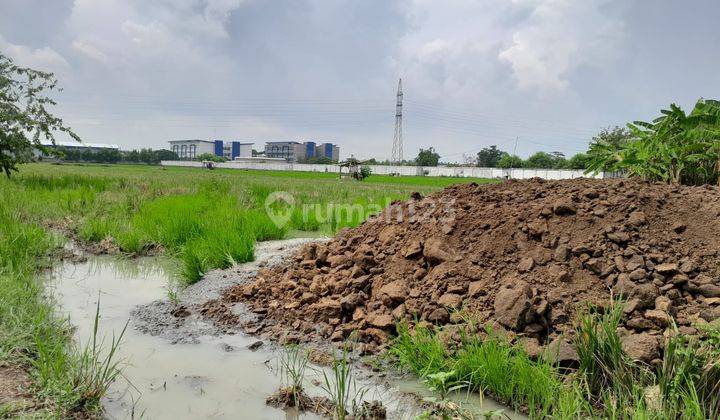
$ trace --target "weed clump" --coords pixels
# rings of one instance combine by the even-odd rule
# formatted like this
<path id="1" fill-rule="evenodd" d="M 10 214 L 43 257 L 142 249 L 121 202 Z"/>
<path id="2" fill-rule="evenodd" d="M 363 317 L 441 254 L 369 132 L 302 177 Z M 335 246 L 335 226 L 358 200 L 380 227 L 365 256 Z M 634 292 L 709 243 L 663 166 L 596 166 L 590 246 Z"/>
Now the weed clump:
<path id="1" fill-rule="evenodd" d="M 664 396 L 663 407 L 667 412 L 676 413 L 684 418 L 720 418 L 720 324 L 704 328 L 701 339 L 691 338 L 676 332 L 669 340 L 665 348 L 664 360 L 658 375 L 658 384 L 660 392 Z"/>
<path id="2" fill-rule="evenodd" d="M 625 352 L 617 332 L 624 302 L 612 299 L 608 306 L 602 308 L 590 306 L 578 316 L 576 336 L 573 346 L 579 357 L 578 368 L 569 370 L 548 362 L 546 357 L 531 358 L 521 347 L 488 330 L 485 339 L 476 334 L 466 334 L 454 350 L 446 348 L 440 338 L 439 330 L 420 324 L 411 329 L 402 323 L 397 326 L 398 335 L 393 341 L 390 351 L 400 366 L 416 374 L 440 396 L 439 407 L 449 407 L 446 398 L 449 392 L 461 389 L 488 394 L 499 401 L 527 414 L 532 418 L 559 418 L 563 419 L 596 417 L 607 418 L 698 419 L 717 418 L 720 411 L 720 329 L 717 325 L 706 327 L 700 337 L 688 337 L 676 331 L 665 343 L 663 363 L 655 370 L 641 362 L 633 361 Z"/>
<path id="3" fill-rule="evenodd" d="M 135 250 L 146 245 L 146 240 L 159 246 L 178 257 L 182 263 L 181 274 L 186 283 L 195 283 L 210 269 L 227 268 L 233 264 L 251 261 L 254 255 L 254 244 L 256 240 L 279 239 L 285 235 L 285 230 L 274 225 L 266 214 L 255 211 L 242 211 L 230 197 L 213 192 L 176 195 L 158 198 L 141 207 L 129 222 L 130 231 L 121 235 L 123 243 L 128 250 Z"/>
<path id="4" fill-rule="evenodd" d="M 328 397 L 309 397 L 304 389 L 305 373 L 309 363 L 307 351 L 295 344 L 284 348 L 279 361 L 279 369 L 283 382 L 279 390 L 266 398 L 266 404 L 277 408 L 286 409 L 294 408 L 301 412 L 307 411 L 341 420 L 346 418 L 352 413 L 353 419 L 385 419 L 385 410 L 379 402 L 375 401 L 371 402 L 363 401 L 365 390 L 357 385 L 351 374 L 351 367 L 346 352 L 340 360 L 334 360 L 330 368 L 331 374 L 322 369 L 323 381 L 320 386 Z"/>
<path id="5" fill-rule="evenodd" d="M 555 366 L 541 360 L 533 361 L 520 346 L 511 344 L 506 340 L 489 330 L 486 340 L 474 335 L 466 335 L 456 351 L 452 352 L 446 349 L 437 332 L 423 325 L 416 326 L 413 331 L 404 323 L 398 325 L 398 335 L 393 342 L 390 352 L 397 357 L 398 364 L 419 376 L 432 389 L 438 391 L 443 401 L 449 392 L 461 389 L 488 394 L 500 401 L 517 409 L 527 410 L 531 413 L 549 413 L 558 393 L 562 388 L 562 380 Z"/>

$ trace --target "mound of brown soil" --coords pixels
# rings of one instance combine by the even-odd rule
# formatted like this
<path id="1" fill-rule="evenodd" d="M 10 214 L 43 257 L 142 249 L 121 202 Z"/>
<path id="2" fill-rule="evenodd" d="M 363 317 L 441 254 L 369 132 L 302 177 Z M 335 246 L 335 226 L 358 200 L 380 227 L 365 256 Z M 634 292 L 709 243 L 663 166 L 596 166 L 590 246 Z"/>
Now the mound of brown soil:
<path id="1" fill-rule="evenodd" d="M 471 319 L 477 324 L 490 323 L 525 342 L 531 353 L 561 337 L 572 338 L 575 315 L 585 302 L 606 305 L 612 292 L 627 297 L 623 334 L 627 352 L 639 360 L 657 360 L 663 332 L 674 320 L 684 333 L 694 333 L 694 325 L 720 318 L 720 189 L 716 187 L 685 187 L 628 180 L 595 180 L 547 181 L 535 180 L 488 185 L 465 184 L 451 187 L 425 198 L 416 193 L 410 201 L 395 203 L 357 228 L 343 231 L 328 243 L 307 246 L 285 265 L 261 271 L 253 283 L 227 289 L 222 300 L 210 303 L 217 308 L 242 302 L 260 318 L 248 327 L 286 341 L 303 341 L 319 338 L 342 342 L 355 330 L 367 353 L 384 347 L 398 320 L 426 322 L 439 325 L 454 324 L 445 330 L 455 333 Z M 562 357 L 573 358 L 572 351 L 560 351 Z"/>

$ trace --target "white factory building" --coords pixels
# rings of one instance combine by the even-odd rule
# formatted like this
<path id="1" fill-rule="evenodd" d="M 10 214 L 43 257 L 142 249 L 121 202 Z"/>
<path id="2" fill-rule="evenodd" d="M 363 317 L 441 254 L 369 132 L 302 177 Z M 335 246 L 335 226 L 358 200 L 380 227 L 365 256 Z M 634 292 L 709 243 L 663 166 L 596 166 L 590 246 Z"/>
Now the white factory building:
<path id="1" fill-rule="evenodd" d="M 88 150 L 94 153 L 96 153 L 101 150 L 119 150 L 119 146 L 114 144 L 94 143 L 89 143 L 73 141 L 57 141 L 53 143 L 49 141 L 41 141 L 40 144 L 47 149 L 67 149 Z M 36 158 L 41 158 L 54 157 L 52 156 L 48 156 L 42 151 L 36 148 L 34 152 Z"/>
<path id="2" fill-rule="evenodd" d="M 169 141 L 171 150 L 177 154 L 180 159 L 187 159 L 191 160 L 196 159 L 199 155 L 207 153 L 227 158 L 229 160 L 233 160 L 240 157 L 251 157 L 253 143 L 245 143 L 237 141 L 232 141 L 214 140 L 214 141 L 195 139 L 189 139 L 187 140 L 177 140 Z"/>

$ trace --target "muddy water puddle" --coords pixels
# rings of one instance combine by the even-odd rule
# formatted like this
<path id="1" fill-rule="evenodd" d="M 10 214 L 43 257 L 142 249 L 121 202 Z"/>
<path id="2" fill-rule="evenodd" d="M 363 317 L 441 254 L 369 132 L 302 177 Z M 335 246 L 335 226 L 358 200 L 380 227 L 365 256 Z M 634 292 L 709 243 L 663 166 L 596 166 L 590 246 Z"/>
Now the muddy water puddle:
<path id="1" fill-rule="evenodd" d="M 77 329 L 76 338 L 79 343 L 87 343 L 91 338 L 98 297 L 100 308 L 100 335 L 108 341 L 129 323 L 118 352 L 123 362 L 123 377 L 114 383 L 103 403 L 108 417 L 115 419 L 139 418 L 162 419 L 239 419 L 318 418 L 313 415 L 287 412 L 267 406 L 264 400 L 282 384 L 277 368 L 280 352 L 267 343 L 254 352 L 247 348 L 257 339 L 241 334 L 200 337 L 199 342 L 191 344 L 174 344 L 162 337 L 144 334 L 134 329 L 130 313 L 136 306 L 167 298 L 170 281 L 176 262 L 160 257 L 150 257 L 128 260 L 99 255 L 77 264 L 67 263 L 57 266 L 49 276 L 48 289 L 57 300 L 61 311 Z M 399 381 L 380 384 L 367 379 L 358 379 L 359 386 L 366 390 L 364 400 L 381 400 L 387 409 L 389 418 L 413 418 L 423 411 L 407 393 L 422 393 L 422 385 L 414 381 Z M 487 399 L 481 402 L 476 395 L 468 401 L 474 412 L 503 409 Z M 307 374 L 308 395 L 323 395 L 322 390 L 316 385 L 322 374 L 318 371 Z M 465 401 L 466 397 L 459 393 L 457 399 Z"/>

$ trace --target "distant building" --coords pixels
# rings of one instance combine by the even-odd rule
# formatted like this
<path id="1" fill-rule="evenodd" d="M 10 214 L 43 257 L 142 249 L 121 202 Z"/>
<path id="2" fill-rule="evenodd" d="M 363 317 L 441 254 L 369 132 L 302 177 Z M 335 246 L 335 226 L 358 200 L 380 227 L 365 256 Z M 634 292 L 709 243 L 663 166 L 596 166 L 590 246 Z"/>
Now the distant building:
<path id="1" fill-rule="evenodd" d="M 334 162 L 339 161 L 339 146 L 331 143 L 324 143 L 319 145 L 315 148 L 316 152 L 315 157 L 323 157 L 330 158 Z"/>
<path id="2" fill-rule="evenodd" d="M 189 140 L 178 140 L 170 141 L 171 150 L 178 155 L 179 159 L 194 159 L 201 154 L 208 153 L 215 154 L 215 144 L 211 141 L 195 139 L 191 139 Z"/>
<path id="3" fill-rule="evenodd" d="M 277 141 L 275 142 L 267 142 L 265 146 L 265 157 L 272 158 L 281 158 L 291 162 L 296 162 L 305 159 L 307 154 L 307 150 L 304 144 L 294 141 Z"/>
<path id="4" fill-rule="evenodd" d="M 42 141 L 41 145 L 48 149 L 67 149 L 74 150 L 89 151 L 92 153 L 96 153 L 102 150 L 114 150 L 119 151 L 119 146 L 114 144 L 92 143 L 88 143 L 72 141 L 57 141 L 54 143 L 47 141 Z M 35 158 L 45 158 L 52 157 L 54 156 L 49 156 L 39 149 L 35 149 Z"/>
<path id="5" fill-rule="evenodd" d="M 230 141 L 216 140 L 212 141 L 196 139 L 178 140 L 169 141 L 172 151 L 176 153 L 180 159 L 187 159 L 191 160 L 195 159 L 202 154 L 209 153 L 218 156 L 226 157 L 229 161 L 239 157 L 248 157 L 252 156 L 252 147 L 253 143 L 243 143 L 236 141 Z"/>
<path id="6" fill-rule="evenodd" d="M 289 162 L 305 161 L 311 158 L 318 158 L 325 157 L 335 162 L 339 160 L 339 146 L 329 143 L 317 144 L 311 141 L 302 143 L 295 141 L 276 141 L 274 142 L 266 142 L 264 154 L 267 158 L 282 158 Z"/>

